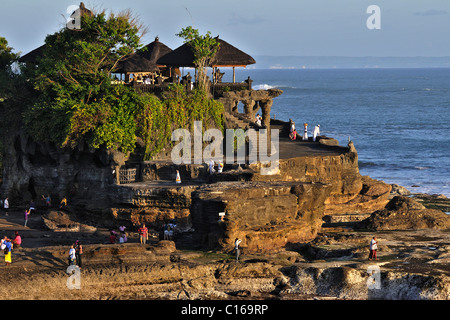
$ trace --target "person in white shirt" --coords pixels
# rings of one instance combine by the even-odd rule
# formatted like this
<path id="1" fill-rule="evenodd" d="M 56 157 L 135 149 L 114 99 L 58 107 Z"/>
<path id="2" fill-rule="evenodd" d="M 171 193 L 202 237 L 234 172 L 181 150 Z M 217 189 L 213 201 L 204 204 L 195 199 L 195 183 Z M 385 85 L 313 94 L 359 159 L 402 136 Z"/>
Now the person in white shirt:
<path id="1" fill-rule="evenodd" d="M 69 266 L 72 265 L 76 264 L 75 263 L 76 256 L 76 252 L 73 245 L 72 245 L 69 251 Z"/>
<path id="2" fill-rule="evenodd" d="M 240 249 L 239 244 L 240 246 L 241 240 L 238 238 L 235 239 L 235 243 L 236 259 L 237 264 L 239 261 Z"/>
<path id="3" fill-rule="evenodd" d="M 8 216 L 9 206 L 9 202 L 7 197 L 4 201 L 4 205 L 5 215 Z"/>
<path id="4" fill-rule="evenodd" d="M 212 174 L 216 171 L 215 170 L 214 167 L 215 163 L 213 159 L 211 159 L 209 165 L 209 173 Z"/>
<path id="5" fill-rule="evenodd" d="M 317 136 L 320 136 L 320 125 L 316 125 L 318 126 L 315 126 L 313 133 L 313 141 L 316 141 Z"/>
<path id="6" fill-rule="evenodd" d="M 369 260 L 376 259 L 374 260 L 378 260 L 377 257 L 377 243 L 375 235 L 372 240 L 370 242 L 370 248 L 369 246 L 370 251 L 369 256 Z"/>

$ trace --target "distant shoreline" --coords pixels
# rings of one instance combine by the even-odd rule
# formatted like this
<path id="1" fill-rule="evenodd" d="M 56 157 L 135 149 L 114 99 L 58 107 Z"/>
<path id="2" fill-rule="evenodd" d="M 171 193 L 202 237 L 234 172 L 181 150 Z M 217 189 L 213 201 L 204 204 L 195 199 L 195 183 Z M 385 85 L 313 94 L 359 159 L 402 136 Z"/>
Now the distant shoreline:
<path id="1" fill-rule="evenodd" d="M 402 69 L 407 68 L 450 68 L 450 56 L 434 57 L 372 57 L 328 56 L 261 56 L 255 55 L 256 64 L 250 67 L 252 69 L 341 69 L 376 69 L 387 68 L 391 69 L 400 68 Z"/>

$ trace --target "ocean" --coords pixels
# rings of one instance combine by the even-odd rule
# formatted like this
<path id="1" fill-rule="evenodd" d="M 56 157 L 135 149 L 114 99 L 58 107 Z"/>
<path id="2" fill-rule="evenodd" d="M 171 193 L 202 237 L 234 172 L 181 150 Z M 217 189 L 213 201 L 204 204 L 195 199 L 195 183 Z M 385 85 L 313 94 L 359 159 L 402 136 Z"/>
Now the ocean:
<path id="1" fill-rule="evenodd" d="M 414 193 L 443 194 L 450 198 L 450 69 L 443 68 L 427 69 L 303 69 L 252 69 L 236 68 L 236 81 L 244 81 L 249 75 L 253 82 L 253 89 L 262 89 L 277 88 L 283 90 L 283 94 L 274 99 L 271 115 L 277 119 L 288 121 L 291 117 L 295 122 L 297 128 L 303 128 L 303 122 L 307 123 L 310 134 L 316 124 L 320 124 L 321 134 L 337 139 L 341 145 L 346 145 L 351 138 L 358 152 L 360 173 L 385 182 L 403 186 Z M 225 69 L 224 81 L 231 81 L 232 70 Z"/>

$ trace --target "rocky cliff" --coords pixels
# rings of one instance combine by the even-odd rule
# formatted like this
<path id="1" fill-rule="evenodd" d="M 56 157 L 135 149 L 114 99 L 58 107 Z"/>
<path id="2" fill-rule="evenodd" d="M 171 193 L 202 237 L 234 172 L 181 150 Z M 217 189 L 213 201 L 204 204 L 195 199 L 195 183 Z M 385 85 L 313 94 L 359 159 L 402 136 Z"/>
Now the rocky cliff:
<path id="1" fill-rule="evenodd" d="M 169 161 L 128 162 L 123 154 L 101 150 L 93 151 L 81 148 L 73 149 L 61 149 L 49 144 L 39 143 L 19 132 L 9 140 L 10 147 L 5 150 L 2 194 L 9 196 L 13 207 L 26 207 L 31 199 L 38 199 L 43 195 L 51 195 L 55 206 L 64 197 L 68 197 L 70 206 L 80 220 L 88 221 L 93 224 L 112 228 L 122 223 L 132 230 L 144 222 L 158 233 L 165 222 L 176 218 L 178 235 L 183 244 L 197 247 L 230 250 L 235 238 L 243 238 L 243 246 L 252 251 L 276 250 L 290 243 L 313 239 L 320 230 L 324 216 L 352 213 L 370 213 L 385 207 L 391 186 L 359 175 L 357 152 L 353 146 L 343 147 L 334 144 L 307 141 L 293 145 L 285 140 L 281 142 L 279 170 L 270 175 L 261 174 L 262 163 L 241 166 L 227 165 L 223 173 L 208 174 L 206 165 L 176 165 Z M 119 173 L 130 168 L 134 171 L 133 179 L 124 184 L 120 184 Z M 183 183 L 178 185 L 174 183 L 176 170 L 180 171 Z M 225 212 L 224 220 L 219 222 L 219 212 Z"/>

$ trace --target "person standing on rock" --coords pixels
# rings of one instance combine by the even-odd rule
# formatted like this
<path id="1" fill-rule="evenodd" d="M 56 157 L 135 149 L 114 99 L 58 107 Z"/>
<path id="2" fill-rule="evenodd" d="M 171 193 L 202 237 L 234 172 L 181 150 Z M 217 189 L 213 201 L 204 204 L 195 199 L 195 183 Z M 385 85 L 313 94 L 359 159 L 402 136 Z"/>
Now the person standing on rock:
<path id="1" fill-rule="evenodd" d="M 74 245 L 71 245 L 71 247 L 69 251 L 68 263 L 69 265 L 70 266 L 75 264 L 76 256 L 76 252 L 74 248 Z"/>
<path id="2" fill-rule="evenodd" d="M 27 226 L 28 218 L 30 214 L 30 210 L 31 212 L 30 208 L 29 210 L 25 210 L 24 215 L 24 227 L 26 227 Z"/>
<path id="3" fill-rule="evenodd" d="M 375 235 L 371 241 L 370 240 L 370 244 L 369 251 L 370 249 L 369 258 L 367 259 L 371 260 L 373 259 L 378 260 L 377 257 L 377 243 Z"/>
<path id="4" fill-rule="evenodd" d="M 241 240 L 238 238 L 235 239 L 235 243 L 236 259 L 236 263 L 240 262 L 239 261 L 240 250 L 240 246 Z"/>
<path id="5" fill-rule="evenodd" d="M 291 134 L 294 130 L 295 132 L 295 122 L 291 119 L 289 119 L 290 127 L 290 132 Z"/>
<path id="6" fill-rule="evenodd" d="M 320 136 L 320 125 L 316 125 L 318 126 L 315 126 L 313 133 L 313 140 L 315 143 L 317 136 Z"/>
<path id="7" fill-rule="evenodd" d="M 215 170 L 214 167 L 215 163 L 213 159 L 211 159 L 209 165 L 209 173 L 212 174 L 216 171 Z"/>
<path id="8" fill-rule="evenodd" d="M 306 123 L 304 123 L 304 129 L 303 140 L 308 140 L 308 136 L 307 129 L 308 124 Z"/>
<path id="9" fill-rule="evenodd" d="M 138 231 L 140 239 L 140 243 L 142 244 L 146 244 L 146 242 L 148 239 L 148 230 L 145 225 L 144 223 L 141 228 L 138 229 Z"/>
<path id="10" fill-rule="evenodd" d="M 83 267 L 82 266 L 82 255 L 83 251 L 81 242 L 78 239 L 75 243 L 75 251 L 76 261 L 79 268 Z"/>
<path id="11" fill-rule="evenodd" d="M 4 204 L 4 207 L 5 215 L 8 216 L 9 206 L 9 204 L 8 197 L 6 197 L 3 204 Z"/>
<path id="12" fill-rule="evenodd" d="M 15 231 L 15 235 L 13 240 L 12 241 L 13 247 L 15 248 L 19 248 L 21 247 L 22 239 L 18 231 Z"/>
<path id="13" fill-rule="evenodd" d="M 12 260 L 11 257 L 11 253 L 13 246 L 10 239 L 5 236 L 3 240 L 3 244 L 5 245 L 4 251 L 5 261 L 6 266 L 12 265 L 11 264 Z"/>

